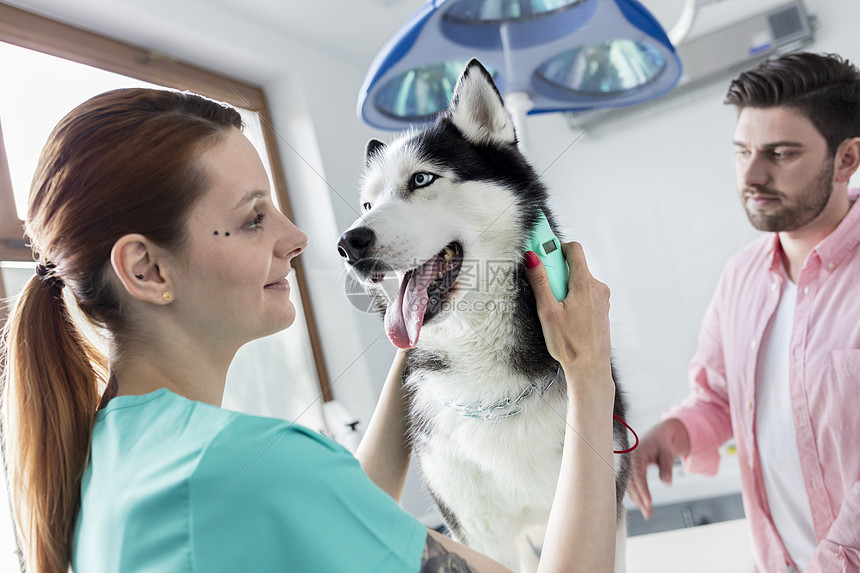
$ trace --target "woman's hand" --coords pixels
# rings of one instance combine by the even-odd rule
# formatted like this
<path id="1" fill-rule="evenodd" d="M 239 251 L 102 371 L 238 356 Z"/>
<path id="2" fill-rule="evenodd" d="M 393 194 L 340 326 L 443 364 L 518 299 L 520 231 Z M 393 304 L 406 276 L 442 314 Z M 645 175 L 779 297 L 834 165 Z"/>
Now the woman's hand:
<path id="1" fill-rule="evenodd" d="M 609 289 L 589 273 L 581 246 L 575 242 L 561 245 L 570 269 L 569 292 L 562 302 L 556 300 L 549 285 L 545 270 L 536 254 L 526 253 L 526 276 L 535 293 L 538 313 L 548 350 L 564 369 L 568 390 L 568 403 L 562 464 L 538 571 L 614 571 L 616 523 L 615 478 L 613 459 L 613 428 L 612 417 L 615 389 L 610 367 L 609 306 Z"/>
<path id="2" fill-rule="evenodd" d="M 407 438 L 407 403 L 402 382 L 406 361 L 406 352 L 399 349 L 395 355 L 375 410 L 355 454 L 362 467 L 374 483 L 389 494 L 394 500 L 399 501 L 403 490 L 411 456 L 411 446 Z"/>
<path id="3" fill-rule="evenodd" d="M 595 388 L 614 397 L 614 384 L 611 377 L 609 322 L 608 318 L 610 290 L 607 286 L 593 277 L 588 269 L 584 253 L 579 242 L 561 244 L 570 269 L 569 292 L 566 298 L 560 302 L 556 300 L 550 288 L 545 269 L 536 254 L 530 252 L 526 254 L 526 277 L 535 294 L 538 313 L 549 353 L 562 365 L 568 380 L 569 391 L 574 395 Z"/>

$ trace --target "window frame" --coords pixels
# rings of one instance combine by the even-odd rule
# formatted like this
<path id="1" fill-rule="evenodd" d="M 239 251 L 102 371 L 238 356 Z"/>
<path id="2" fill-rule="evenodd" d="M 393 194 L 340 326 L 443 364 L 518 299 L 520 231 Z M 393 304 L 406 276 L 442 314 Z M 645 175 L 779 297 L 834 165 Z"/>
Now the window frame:
<path id="1" fill-rule="evenodd" d="M 261 87 L 183 62 L 161 53 L 145 49 L 0 3 L 0 41 L 170 88 L 190 91 L 255 112 L 259 115 L 264 141 L 267 151 L 275 193 L 282 212 L 294 221 L 285 177 L 265 93 Z M 0 177 L 7 181 L 0 180 L 0 260 L 15 261 L 33 261 L 32 253 L 22 234 L 23 223 L 17 215 L 3 140 L 0 136 Z M 333 399 L 320 338 L 313 311 L 313 306 L 301 259 L 297 257 L 292 263 L 298 284 L 321 395 L 325 403 Z M 6 321 L 6 311 L 0 307 L 0 327 Z M 0 280 L 0 298 L 6 295 Z"/>

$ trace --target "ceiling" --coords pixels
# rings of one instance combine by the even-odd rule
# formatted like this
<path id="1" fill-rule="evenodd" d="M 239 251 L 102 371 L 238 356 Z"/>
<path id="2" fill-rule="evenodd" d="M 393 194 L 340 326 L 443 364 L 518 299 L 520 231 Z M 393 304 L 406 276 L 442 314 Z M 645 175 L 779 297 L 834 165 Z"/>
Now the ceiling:
<path id="1" fill-rule="evenodd" d="M 118 28 L 128 24 L 127 19 L 145 15 L 157 15 L 163 20 L 171 18 L 172 14 L 195 12 L 204 26 L 206 21 L 223 16 L 233 19 L 239 27 L 254 26 L 264 32 L 286 34 L 346 60 L 367 66 L 386 41 L 424 4 L 424 0 L 1 0 L 15 6 L 86 27 L 90 21 L 101 27 L 101 19 L 116 17 Z M 680 14 L 684 0 L 643 0 L 646 7 L 666 26 L 671 26 Z"/>
<path id="2" fill-rule="evenodd" d="M 218 61 L 219 67 L 229 69 L 232 60 L 238 68 L 258 65 L 263 76 L 288 59 L 302 56 L 284 46 L 308 45 L 365 70 L 377 53 L 404 23 L 424 4 L 425 0 L 0 0 L 24 9 L 166 53 L 193 53 L 196 60 L 205 61 L 207 54 Z M 743 15 L 785 0 L 709 0 L 718 4 L 702 8 L 692 35 L 722 25 Z M 685 0 L 641 0 L 667 30 L 674 24 L 681 12 Z M 218 42 L 227 47 L 215 53 L 215 46 Z"/>
<path id="3" fill-rule="evenodd" d="M 424 4 L 426 0 L 310 0 L 302 2 L 295 0 L 213 0 L 210 4 L 218 5 L 244 17 L 254 19 L 261 25 L 274 26 L 323 50 L 331 52 L 345 59 L 367 66 L 386 41 Z M 685 0 L 644 0 L 644 4 L 665 27 L 671 26 L 680 14 Z"/>
<path id="4" fill-rule="evenodd" d="M 211 0 L 209 4 L 218 6 L 244 18 L 253 20 L 260 26 L 273 27 L 323 50 L 366 67 L 385 43 L 423 4 L 423 0 Z"/>

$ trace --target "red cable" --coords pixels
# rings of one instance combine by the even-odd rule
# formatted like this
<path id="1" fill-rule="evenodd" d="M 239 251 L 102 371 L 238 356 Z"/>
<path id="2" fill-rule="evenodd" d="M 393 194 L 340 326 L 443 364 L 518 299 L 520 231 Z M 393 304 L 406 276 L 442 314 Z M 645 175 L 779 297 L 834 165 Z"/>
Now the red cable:
<path id="1" fill-rule="evenodd" d="M 622 419 L 613 413 L 613 417 L 627 427 L 634 436 L 636 441 L 634 445 L 627 449 L 620 451 L 614 451 L 613 454 L 623 454 L 631 452 L 637 448 L 639 444 L 639 440 L 638 436 L 631 426 L 629 425 Z"/>

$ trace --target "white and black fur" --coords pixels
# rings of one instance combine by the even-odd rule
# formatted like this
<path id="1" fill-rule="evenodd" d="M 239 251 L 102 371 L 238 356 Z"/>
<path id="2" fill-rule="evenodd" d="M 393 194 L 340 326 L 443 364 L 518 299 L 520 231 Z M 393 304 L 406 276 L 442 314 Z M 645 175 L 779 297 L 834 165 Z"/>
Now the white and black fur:
<path id="1" fill-rule="evenodd" d="M 372 293 L 380 294 L 383 274 L 394 272 L 401 281 L 410 279 L 409 271 L 442 254 L 447 245 L 454 266 L 428 288 L 429 305 L 417 343 L 409 352 L 404 380 L 410 399 L 410 425 L 413 450 L 429 490 L 437 504 L 453 537 L 518 572 L 535 571 L 559 474 L 565 428 L 566 388 L 562 373 L 542 396 L 540 392 L 559 372 L 559 365 L 548 353 L 537 316 L 535 299 L 523 273 L 523 247 L 541 208 L 558 237 L 558 230 L 548 205 L 546 188 L 518 149 L 514 128 L 492 79 L 477 60 L 470 61 L 459 81 L 450 108 L 425 130 L 407 132 L 387 145 L 374 140 L 368 144 L 361 200 L 365 212 L 340 239 L 338 246 L 349 270 Z M 470 418 L 449 404 L 490 404 L 505 398 L 516 398 L 533 382 L 540 388 L 521 402 L 520 414 L 488 420 Z M 622 501 L 630 468 L 629 455 L 615 455 L 618 531 L 616 571 L 623 571 L 626 522 Z M 492 265 L 493 276 L 477 276 L 475 288 L 463 288 L 465 264 Z M 628 449 L 628 438 L 624 426 L 615 421 L 615 450 Z M 616 388 L 615 413 L 624 419 L 624 401 Z"/>

